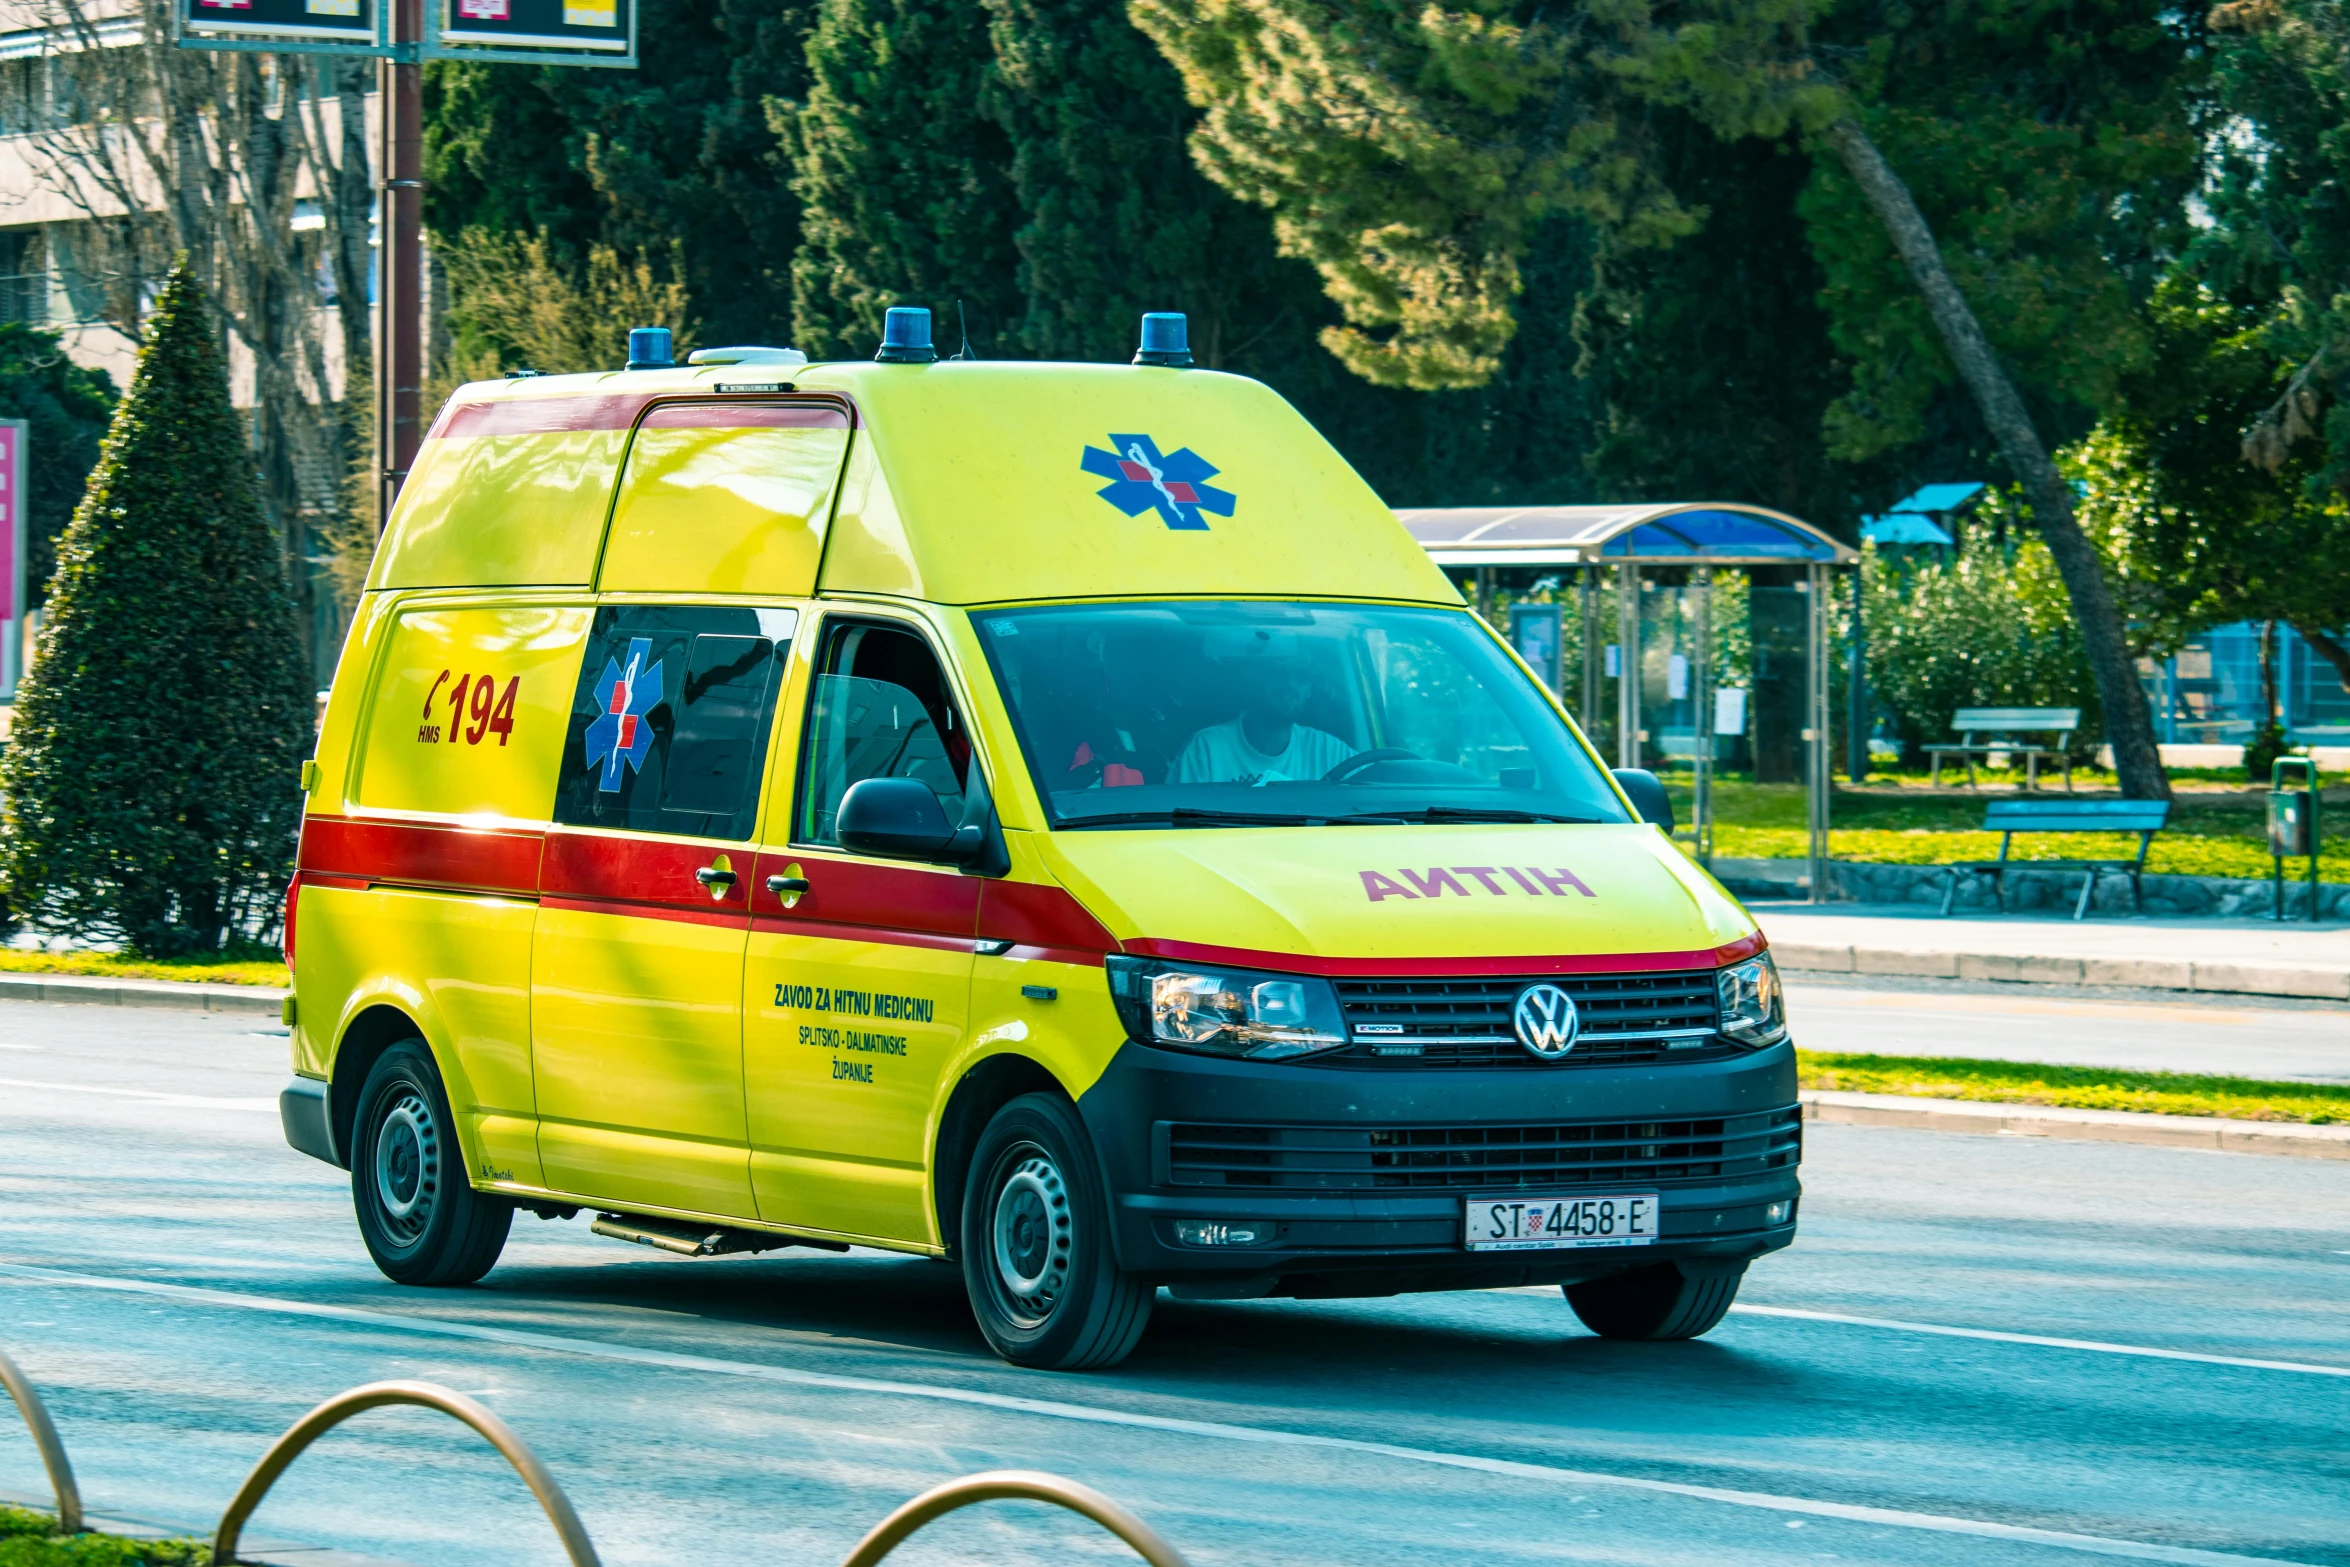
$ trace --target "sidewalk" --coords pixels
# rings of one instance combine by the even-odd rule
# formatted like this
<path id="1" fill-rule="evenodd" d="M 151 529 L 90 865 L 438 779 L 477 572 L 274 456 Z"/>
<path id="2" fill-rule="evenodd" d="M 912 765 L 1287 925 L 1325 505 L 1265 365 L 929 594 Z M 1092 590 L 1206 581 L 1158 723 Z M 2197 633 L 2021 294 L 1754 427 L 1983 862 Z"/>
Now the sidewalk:
<path id="1" fill-rule="evenodd" d="M 1919 906 L 1750 902 L 1782 968 L 1814 971 L 2251 994 L 2350 1001 L 2350 924 L 2275 924 L 2234 919 L 2161 918 L 2073 920 L 2041 916 L 1965 915 L 1942 918 Z"/>

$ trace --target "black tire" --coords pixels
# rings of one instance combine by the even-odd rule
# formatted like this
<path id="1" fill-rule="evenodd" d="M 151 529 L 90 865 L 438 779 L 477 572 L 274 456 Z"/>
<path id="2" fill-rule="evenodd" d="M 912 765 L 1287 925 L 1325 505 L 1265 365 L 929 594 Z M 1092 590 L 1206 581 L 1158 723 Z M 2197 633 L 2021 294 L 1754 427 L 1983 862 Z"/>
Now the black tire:
<path id="1" fill-rule="evenodd" d="M 1110 1244 L 1108 1204 L 1086 1134 L 1073 1106 L 1057 1095 L 1036 1092 L 1008 1102 L 988 1123 L 972 1154 L 960 1218 L 960 1258 L 968 1295 L 979 1327 L 995 1352 L 1010 1363 L 1040 1369 L 1073 1370 L 1112 1366 L 1129 1356 L 1144 1332 L 1155 1296 L 1155 1287 L 1119 1270 Z"/>
<path id="2" fill-rule="evenodd" d="M 1638 1341 L 1682 1340 L 1702 1336 L 1720 1323 L 1735 1299 L 1745 1270 L 1743 1264 L 1730 1271 L 1687 1276 L 1673 1263 L 1663 1263 L 1600 1280 L 1562 1287 L 1570 1306 L 1584 1325 L 1603 1338 Z"/>
<path id="3" fill-rule="evenodd" d="M 420 1287 L 475 1283 L 493 1267 L 507 1238 L 513 1213 L 512 1203 L 473 1191 L 464 1165 L 447 1096 L 429 1049 L 420 1038 L 390 1045 L 367 1075 L 355 1116 L 351 1166 L 355 1211 L 363 1240 L 378 1269 L 395 1282 Z"/>

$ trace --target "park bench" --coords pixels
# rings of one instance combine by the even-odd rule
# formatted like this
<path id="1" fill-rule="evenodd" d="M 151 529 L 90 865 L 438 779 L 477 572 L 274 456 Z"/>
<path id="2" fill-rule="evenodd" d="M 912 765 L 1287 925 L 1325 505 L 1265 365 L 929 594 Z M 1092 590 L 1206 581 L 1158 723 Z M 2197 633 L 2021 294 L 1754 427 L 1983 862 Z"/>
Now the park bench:
<path id="1" fill-rule="evenodd" d="M 1987 803 L 1984 829 L 2002 832 L 1998 859 L 1962 862 L 1948 866 L 1949 876 L 1941 913 L 1949 916 L 1962 875 L 1990 875 L 2004 908 L 2004 874 L 2008 869 L 2081 871 L 2085 880 L 2073 918 L 2084 919 L 2098 875 L 2108 872 L 2128 874 L 2132 882 L 2134 906 L 2142 910 L 2140 883 L 2152 836 L 2166 825 L 2171 802 L 2126 800 L 2017 800 L 1994 800 Z M 2136 832 L 2140 838 L 2135 858 L 2089 859 L 2011 860 L 2008 853 L 2015 834 L 2031 832 Z"/>
<path id="2" fill-rule="evenodd" d="M 2069 741 L 2080 720 L 2079 709 L 2043 708 L 1980 708 L 1957 710 L 1950 726 L 1961 735 L 1959 740 L 1927 746 L 1931 762 L 1930 786 L 1938 786 L 1940 769 L 1946 757 L 1957 757 L 1965 764 L 1969 788 L 1975 785 L 1975 759 L 1997 753 L 2024 757 L 2027 770 L 2026 791 L 2035 789 L 2038 760 L 2054 756 L 2060 763 L 2068 793 L 2072 787 L 2069 764 Z M 2054 734 L 2054 746 L 2027 745 L 1999 737 L 2039 733 Z"/>

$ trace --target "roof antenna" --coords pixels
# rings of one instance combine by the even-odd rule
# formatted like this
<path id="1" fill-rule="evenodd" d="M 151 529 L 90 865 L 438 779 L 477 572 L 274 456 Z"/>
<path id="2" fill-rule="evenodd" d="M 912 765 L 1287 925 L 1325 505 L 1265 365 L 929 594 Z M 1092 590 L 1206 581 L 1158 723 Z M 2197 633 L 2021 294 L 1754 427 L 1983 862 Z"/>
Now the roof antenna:
<path id="1" fill-rule="evenodd" d="M 963 301 L 958 297 L 957 302 L 958 324 L 963 344 L 954 359 L 968 361 L 975 359 L 970 350 L 967 322 L 964 311 Z"/>

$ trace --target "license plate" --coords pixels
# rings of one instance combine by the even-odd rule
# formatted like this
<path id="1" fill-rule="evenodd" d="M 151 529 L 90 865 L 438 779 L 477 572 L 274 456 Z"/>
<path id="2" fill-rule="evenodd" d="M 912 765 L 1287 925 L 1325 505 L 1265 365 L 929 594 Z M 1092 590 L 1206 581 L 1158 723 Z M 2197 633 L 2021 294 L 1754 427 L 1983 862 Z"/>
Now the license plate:
<path id="1" fill-rule="evenodd" d="M 1613 1194 L 1595 1197 L 1473 1198 L 1465 1200 L 1465 1245 L 1470 1251 L 1504 1251 L 1639 1246 L 1653 1243 L 1657 1232 L 1659 1201 L 1657 1194 Z"/>

